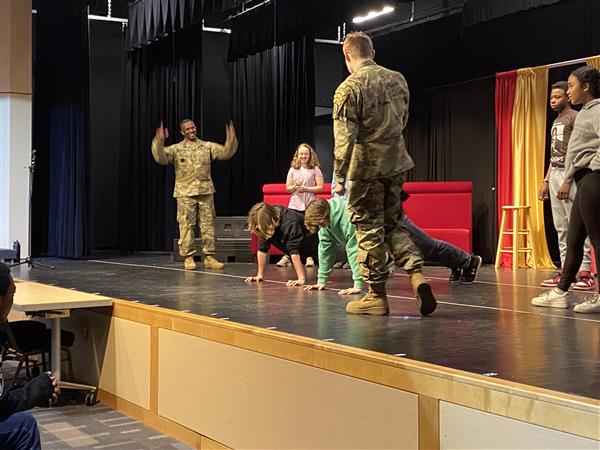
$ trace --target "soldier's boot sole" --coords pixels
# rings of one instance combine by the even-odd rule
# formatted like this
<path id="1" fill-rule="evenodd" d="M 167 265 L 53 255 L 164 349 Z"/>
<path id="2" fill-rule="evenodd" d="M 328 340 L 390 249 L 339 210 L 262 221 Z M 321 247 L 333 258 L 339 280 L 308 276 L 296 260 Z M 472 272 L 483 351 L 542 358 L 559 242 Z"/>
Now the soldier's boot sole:
<path id="1" fill-rule="evenodd" d="M 420 283 L 417 288 L 415 297 L 418 309 L 423 316 L 426 316 L 434 312 L 437 307 L 437 302 L 434 296 L 430 286 L 428 283 Z"/>

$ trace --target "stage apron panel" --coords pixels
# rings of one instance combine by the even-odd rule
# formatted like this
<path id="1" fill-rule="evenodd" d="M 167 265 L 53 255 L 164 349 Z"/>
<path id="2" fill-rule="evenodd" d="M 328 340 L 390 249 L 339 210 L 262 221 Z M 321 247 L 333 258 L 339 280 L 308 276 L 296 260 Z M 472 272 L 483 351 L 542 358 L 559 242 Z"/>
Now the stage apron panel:
<path id="1" fill-rule="evenodd" d="M 446 402 L 440 401 L 439 411 L 440 417 L 440 449 L 444 450 L 457 449 L 557 449 L 592 449 L 597 450 L 600 442 L 593 440 L 554 430 L 489 413 L 480 411 Z"/>
<path id="2" fill-rule="evenodd" d="M 145 409 L 150 409 L 150 336 L 151 326 L 132 321 L 113 317 L 111 323 L 102 366 L 99 388 Z"/>
<path id="3" fill-rule="evenodd" d="M 176 332 L 159 329 L 158 385 L 158 413 L 162 416 L 235 449 L 343 448 L 418 449 L 418 395 L 410 393 L 277 358 Z"/>

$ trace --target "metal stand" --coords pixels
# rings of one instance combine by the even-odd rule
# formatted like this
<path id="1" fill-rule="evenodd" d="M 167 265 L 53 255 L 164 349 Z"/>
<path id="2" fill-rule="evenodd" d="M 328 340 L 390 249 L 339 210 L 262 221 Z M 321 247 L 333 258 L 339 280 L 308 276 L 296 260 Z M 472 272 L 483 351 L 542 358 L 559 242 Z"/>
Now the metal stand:
<path id="1" fill-rule="evenodd" d="M 14 264 L 7 266 L 9 267 L 13 267 L 25 264 L 30 268 L 41 267 L 54 270 L 57 268 L 54 266 L 42 263 L 36 262 L 34 260 L 31 256 L 27 256 L 24 260 Z"/>
<path id="2" fill-rule="evenodd" d="M 97 397 L 97 386 L 61 381 L 61 371 L 62 359 L 61 352 L 62 348 L 61 341 L 61 319 L 70 316 L 70 310 L 58 310 L 56 311 L 48 311 L 35 314 L 51 321 L 51 370 L 55 378 L 59 381 L 59 385 L 61 389 L 67 389 L 83 391 L 87 391 L 85 398 L 85 405 L 92 406 L 98 402 Z"/>
<path id="3" fill-rule="evenodd" d="M 31 255 L 32 247 L 31 249 L 32 233 L 32 205 L 33 183 L 34 176 L 35 170 L 35 165 L 36 151 L 37 150 L 33 149 L 31 155 L 31 163 L 29 167 L 29 206 L 28 229 L 28 256 L 22 261 L 9 265 L 9 267 L 13 267 L 22 265 L 26 263 L 28 268 L 43 267 L 49 269 L 55 270 L 55 267 L 50 265 L 37 262 L 36 263 Z"/>

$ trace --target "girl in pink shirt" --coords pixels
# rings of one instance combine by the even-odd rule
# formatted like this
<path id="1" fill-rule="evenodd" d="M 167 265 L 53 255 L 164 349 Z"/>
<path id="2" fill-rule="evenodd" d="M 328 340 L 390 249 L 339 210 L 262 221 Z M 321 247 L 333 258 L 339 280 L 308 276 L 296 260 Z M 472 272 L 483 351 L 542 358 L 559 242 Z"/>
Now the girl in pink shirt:
<path id="1" fill-rule="evenodd" d="M 313 148 L 308 144 L 302 142 L 297 148 L 292 159 L 291 166 L 288 172 L 286 182 L 286 190 L 291 193 L 288 208 L 300 211 L 304 211 L 309 203 L 316 198 L 316 193 L 323 191 L 324 182 L 323 175 L 319 167 L 319 160 L 317 155 Z M 290 262 L 286 255 L 276 264 L 279 266 L 287 266 Z M 314 266 L 314 261 L 312 257 L 307 257 L 306 262 L 307 267 Z"/>

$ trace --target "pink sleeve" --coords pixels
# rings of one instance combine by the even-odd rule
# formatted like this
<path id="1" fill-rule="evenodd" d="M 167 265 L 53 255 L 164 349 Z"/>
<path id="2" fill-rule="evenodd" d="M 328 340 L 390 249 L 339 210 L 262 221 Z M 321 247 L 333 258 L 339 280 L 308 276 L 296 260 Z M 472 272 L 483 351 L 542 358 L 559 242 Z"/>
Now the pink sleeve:
<path id="1" fill-rule="evenodd" d="M 286 184 L 287 182 L 287 178 L 291 176 L 293 176 L 293 171 L 294 171 L 293 167 L 290 167 L 286 176 Z"/>
<path id="2" fill-rule="evenodd" d="M 323 176 L 322 172 L 318 166 L 316 166 L 315 169 L 315 178 L 318 177 L 323 177 Z"/>

